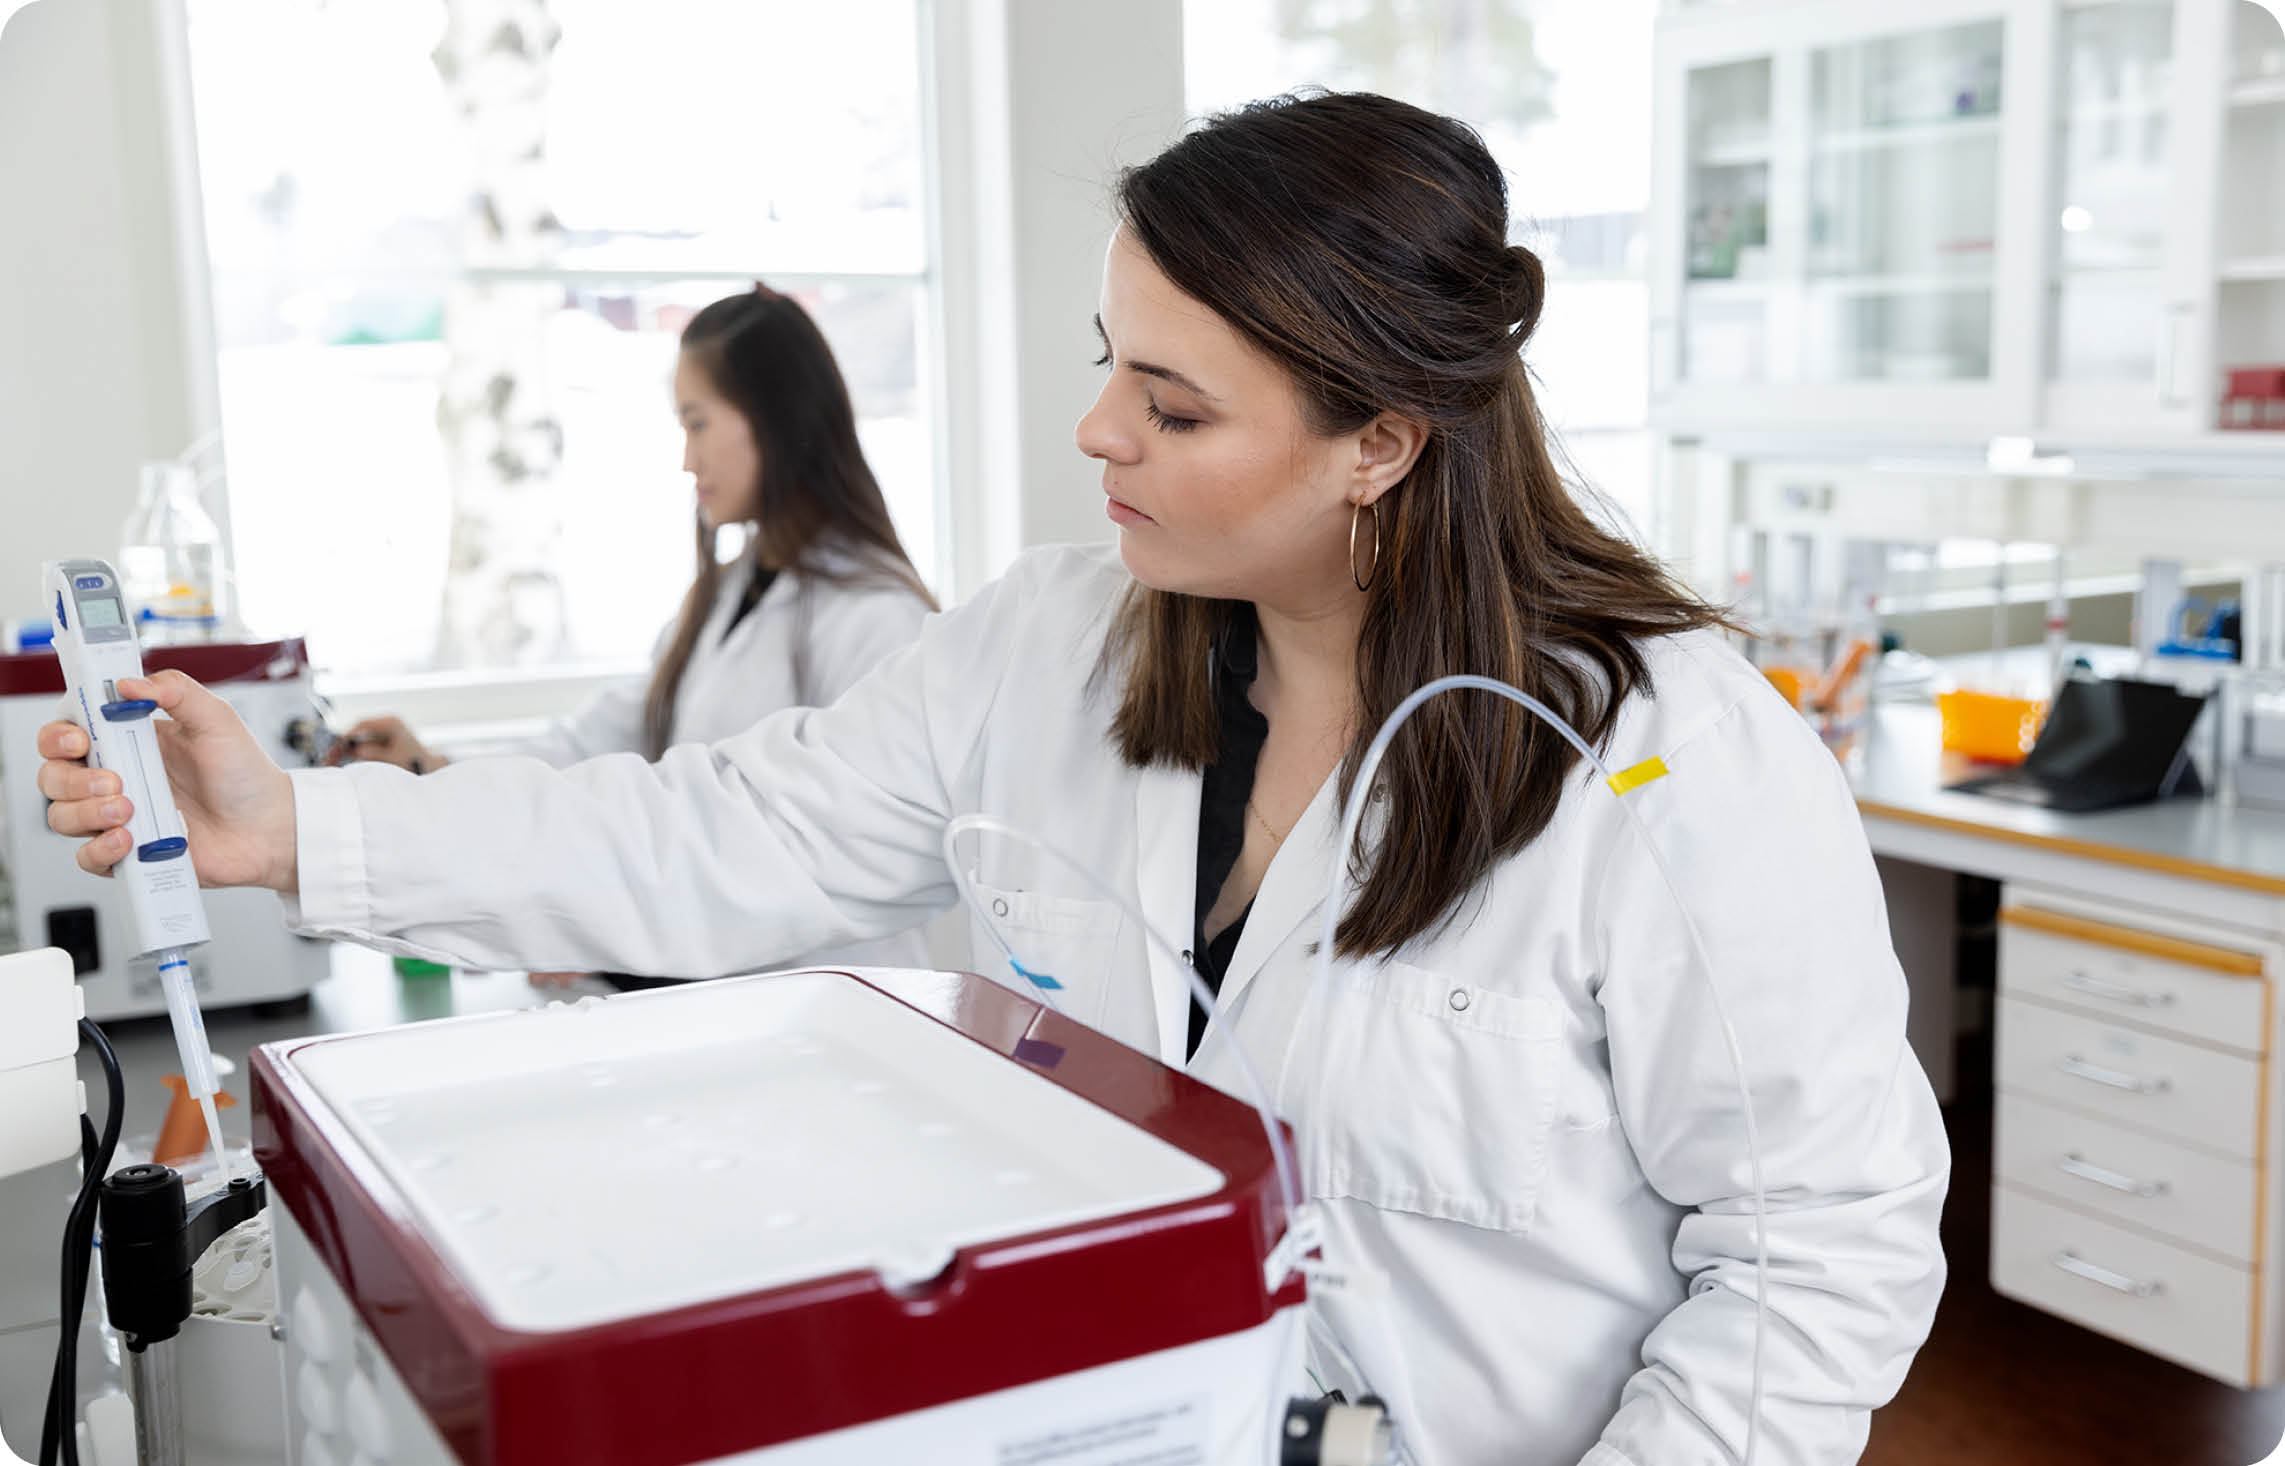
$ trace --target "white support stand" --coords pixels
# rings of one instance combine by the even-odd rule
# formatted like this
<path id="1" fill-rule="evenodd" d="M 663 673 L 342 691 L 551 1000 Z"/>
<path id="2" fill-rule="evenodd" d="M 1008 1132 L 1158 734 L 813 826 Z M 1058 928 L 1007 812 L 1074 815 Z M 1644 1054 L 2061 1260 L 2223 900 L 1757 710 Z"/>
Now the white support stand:
<path id="1" fill-rule="evenodd" d="M 52 947 L 0 957 L 0 1180 L 71 1156 L 78 1145 L 78 1119 L 84 1107 L 76 1072 L 77 1025 L 84 1009 L 69 955 Z"/>
<path id="2" fill-rule="evenodd" d="M 2152 558 L 2144 560 L 2142 585 L 2136 595 L 2134 619 L 2134 647 L 2144 659 L 2155 655 L 2158 646 L 2168 639 L 2171 619 L 2183 596 L 2183 566 L 2178 560 Z"/>
<path id="3" fill-rule="evenodd" d="M 76 1153 L 84 1098 L 75 1067 L 82 996 L 68 954 L 51 948 L 0 956 L 0 1412 L 25 1450 L 35 1450 L 46 1394 L 43 1361 L 52 1357 L 57 1245 L 69 1203 L 50 1204 L 63 1194 L 45 1180 L 62 1176 Z M 0 1440 L 0 1466 L 23 1466 L 5 1440 Z"/>

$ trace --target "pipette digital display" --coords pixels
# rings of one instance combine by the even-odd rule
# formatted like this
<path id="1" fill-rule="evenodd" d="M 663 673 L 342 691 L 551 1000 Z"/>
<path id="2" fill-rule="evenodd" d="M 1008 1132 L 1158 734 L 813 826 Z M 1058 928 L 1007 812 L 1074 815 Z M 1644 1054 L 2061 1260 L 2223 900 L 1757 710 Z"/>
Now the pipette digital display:
<path id="1" fill-rule="evenodd" d="M 45 594 L 54 628 L 54 645 L 66 682 L 67 716 L 89 735 L 88 765 L 117 772 L 131 807 L 131 851 L 113 872 L 126 885 L 139 953 L 155 954 L 188 1088 L 203 1110 L 220 1175 L 228 1176 L 213 1099 L 218 1085 L 185 951 L 209 940 L 210 933 L 184 826 L 173 800 L 154 726 L 155 702 L 121 697 L 118 682 L 145 675 L 139 647 L 114 569 L 100 560 L 67 560 L 45 566 Z"/>

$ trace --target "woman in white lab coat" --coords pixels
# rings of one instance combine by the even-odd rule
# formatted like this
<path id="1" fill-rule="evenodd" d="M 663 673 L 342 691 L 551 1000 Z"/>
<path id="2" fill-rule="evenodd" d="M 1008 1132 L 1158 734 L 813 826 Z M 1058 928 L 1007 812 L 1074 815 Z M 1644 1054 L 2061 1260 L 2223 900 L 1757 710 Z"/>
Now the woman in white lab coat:
<path id="1" fill-rule="evenodd" d="M 1746 1436 L 1754 1327 L 1754 1224 L 1745 1130 L 1706 980 L 1719 984 L 1746 1056 L 1768 1186 L 1769 1316 L 1759 1463 L 1848 1463 L 1925 1335 L 1945 1273 L 1936 1231 L 1949 1162 L 1935 1102 L 1904 1041 L 1904 993 L 1871 860 L 1840 772 L 1814 735 L 1712 629 L 1715 616 L 1579 510 L 1553 470 L 1519 354 L 1543 303 L 1538 260 L 1510 243 L 1502 174 L 1467 128 L 1381 97 L 1333 95 L 1263 104 L 1214 120 L 1123 180 L 1099 308 L 1106 380 L 1077 437 L 1098 463 L 1118 549 L 1035 551 L 828 709 L 787 712 L 730 741 L 640 763 L 464 766 L 418 781 L 388 769 L 278 773 L 194 683 L 157 682 L 203 878 L 287 892 L 307 930 L 463 962 L 727 969 L 909 923 L 955 899 L 939 836 L 954 815 L 985 810 L 1073 851 L 1218 983 L 1229 1024 L 1199 1044 L 1179 968 L 1079 881 L 1010 841 L 984 842 L 972 859 L 986 907 L 1030 970 L 1056 976 L 1064 1011 L 1233 1090 L 1232 1040 L 1249 1051 L 1292 1123 L 1335 1259 L 1387 1285 L 1317 1298 L 1428 1466 L 1662 1466 L 1734 1460 Z M 1311 953 L 1346 786 L 1381 718 L 1414 686 L 1458 670 L 1499 675 L 1565 710 L 1620 770 L 1658 758 L 1669 772 L 1624 795 L 1674 871 L 1713 961 L 1704 973 L 1635 823 L 1562 742 L 1503 702 L 1469 693 L 1432 702 L 1395 742 L 1343 880 L 1334 983 L 1311 990 Z M 76 763 L 76 731 L 51 724 L 40 780 L 91 869 L 123 855 L 116 791 Z"/>
<path id="2" fill-rule="evenodd" d="M 696 573 L 677 616 L 656 637 L 650 672 L 601 689 L 578 710 L 530 738 L 488 751 L 533 756 L 559 768 L 608 753 L 638 753 L 653 760 L 676 742 L 719 742 L 784 708 L 829 703 L 912 638 L 935 603 L 905 554 L 857 437 L 853 405 L 829 345 L 798 301 L 758 283 L 753 290 L 712 302 L 694 315 L 682 333 L 672 389 L 696 497 Z M 395 716 L 357 723 L 336 745 L 330 761 L 379 761 L 424 774 L 447 763 Z M 926 945 L 917 930 L 805 956 L 904 966 L 926 964 Z M 716 548 L 725 529 L 743 534 L 743 553 L 724 566 Z"/>

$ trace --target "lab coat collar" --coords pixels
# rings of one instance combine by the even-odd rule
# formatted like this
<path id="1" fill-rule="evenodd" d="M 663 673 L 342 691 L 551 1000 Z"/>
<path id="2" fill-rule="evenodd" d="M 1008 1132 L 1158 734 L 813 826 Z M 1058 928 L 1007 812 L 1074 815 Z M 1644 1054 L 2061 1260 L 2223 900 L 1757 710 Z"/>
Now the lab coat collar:
<path id="1" fill-rule="evenodd" d="M 721 567 L 715 598 L 702 633 L 704 644 L 710 646 L 721 644 L 730 618 L 734 613 L 753 574 L 753 561 L 742 557 Z M 759 623 L 765 611 L 774 612 L 778 604 L 794 592 L 791 574 L 780 570 L 753 609 L 730 634 L 741 637 L 750 635 L 752 626 Z"/>
<path id="2" fill-rule="evenodd" d="M 1196 771 L 1155 764 L 1140 771 L 1136 784 L 1137 874 L 1142 913 L 1149 925 L 1177 950 L 1170 952 L 1146 938 L 1159 1059 L 1174 1068 L 1184 1065 L 1190 992 L 1178 953 L 1188 946 L 1195 923 L 1195 890 L 1201 775 Z"/>
<path id="3" fill-rule="evenodd" d="M 1298 926 L 1320 914 L 1338 824 L 1337 771 L 1329 776 L 1287 837 L 1265 874 L 1219 992 L 1220 1005 L 1230 1012 L 1272 955 L 1286 944 Z M 1140 771 L 1136 783 L 1137 873 L 1144 918 L 1179 949 L 1186 946 L 1194 929 L 1200 775 L 1194 771 L 1155 766 Z M 1177 955 L 1147 941 L 1159 1059 L 1172 1067 L 1186 1067 L 1190 989 Z"/>
<path id="4" fill-rule="evenodd" d="M 1231 1011 L 1272 954 L 1284 947 L 1297 928 L 1312 918 L 1320 919 L 1338 828 L 1337 792 L 1339 769 L 1327 777 L 1274 856 L 1262 880 L 1218 996 L 1224 1012 Z"/>

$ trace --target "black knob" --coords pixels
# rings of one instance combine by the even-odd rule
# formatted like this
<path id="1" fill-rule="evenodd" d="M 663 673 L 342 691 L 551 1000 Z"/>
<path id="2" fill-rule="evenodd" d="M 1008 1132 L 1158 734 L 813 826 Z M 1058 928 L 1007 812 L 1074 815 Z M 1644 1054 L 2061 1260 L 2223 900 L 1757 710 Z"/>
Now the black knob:
<path id="1" fill-rule="evenodd" d="M 104 1181 L 98 1202 L 102 1231 L 102 1269 L 107 1310 L 112 1324 L 138 1348 L 173 1337 L 190 1314 L 192 1297 L 190 1258 L 185 1256 L 186 1200 L 180 1175 L 164 1165 L 140 1164 L 119 1169 Z"/>

